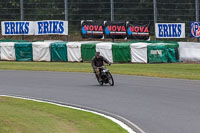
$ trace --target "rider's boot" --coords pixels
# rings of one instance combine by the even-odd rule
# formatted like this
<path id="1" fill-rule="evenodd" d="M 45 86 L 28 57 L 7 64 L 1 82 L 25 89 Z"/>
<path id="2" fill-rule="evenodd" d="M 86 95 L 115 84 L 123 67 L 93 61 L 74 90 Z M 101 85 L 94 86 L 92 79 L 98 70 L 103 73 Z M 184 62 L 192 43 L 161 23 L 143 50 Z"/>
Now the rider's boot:
<path id="1" fill-rule="evenodd" d="M 100 74 L 98 76 L 100 82 L 103 81 Z"/>

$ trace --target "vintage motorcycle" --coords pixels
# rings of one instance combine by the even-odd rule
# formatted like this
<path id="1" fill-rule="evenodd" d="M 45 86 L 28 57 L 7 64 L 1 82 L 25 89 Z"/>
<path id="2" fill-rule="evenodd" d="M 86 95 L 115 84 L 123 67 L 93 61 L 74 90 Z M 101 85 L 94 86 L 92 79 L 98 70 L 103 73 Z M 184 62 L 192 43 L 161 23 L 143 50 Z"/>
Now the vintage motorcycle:
<path id="1" fill-rule="evenodd" d="M 95 73 L 98 83 L 101 85 L 105 84 L 109 84 L 110 86 L 114 86 L 114 80 L 111 73 L 109 71 L 106 67 L 99 67 L 101 77 L 102 81 L 100 81 L 98 76 L 96 74 L 97 73 Z"/>

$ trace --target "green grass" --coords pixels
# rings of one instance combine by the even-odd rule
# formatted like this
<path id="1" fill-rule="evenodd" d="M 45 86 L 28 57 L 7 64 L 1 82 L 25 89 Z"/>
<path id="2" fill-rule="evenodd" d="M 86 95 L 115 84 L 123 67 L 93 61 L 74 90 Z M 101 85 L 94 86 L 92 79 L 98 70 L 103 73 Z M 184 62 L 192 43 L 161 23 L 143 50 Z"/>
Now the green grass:
<path id="1" fill-rule="evenodd" d="M 189 79 L 196 80 L 200 80 L 200 64 L 193 64 L 173 63 L 168 63 L 166 64 L 112 64 L 112 66 L 107 67 L 110 69 L 111 73 L 118 74 L 129 75 L 146 76 L 157 77 L 170 78 Z M 71 72 L 92 72 L 91 64 L 89 63 L 76 63 L 62 62 L 64 63 L 58 62 L 13 62 L 1 61 L 0 64 L 0 69 L 3 70 L 21 70 L 42 71 L 50 71 Z"/>
<path id="2" fill-rule="evenodd" d="M 28 100 L 23 100 L 21 99 L 4 97 L 0 96 L 0 133 L 127 133 L 127 131 L 123 129 L 118 125 L 110 120 L 100 116 L 90 113 L 76 110 L 64 107 L 62 107 L 50 104 L 37 102 Z"/>

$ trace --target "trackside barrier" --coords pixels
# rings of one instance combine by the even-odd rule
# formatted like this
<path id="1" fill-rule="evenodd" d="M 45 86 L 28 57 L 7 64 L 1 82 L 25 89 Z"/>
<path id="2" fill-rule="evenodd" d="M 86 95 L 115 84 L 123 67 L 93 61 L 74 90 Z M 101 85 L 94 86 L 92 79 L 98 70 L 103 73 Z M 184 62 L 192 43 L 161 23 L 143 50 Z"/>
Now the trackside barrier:
<path id="1" fill-rule="evenodd" d="M 14 47 L 15 49 L 16 61 L 33 61 L 33 53 L 32 46 L 32 42 L 18 42 L 16 43 L 15 43 Z"/>
<path id="2" fill-rule="evenodd" d="M 164 63 L 179 62 L 179 55 L 178 50 L 179 44 L 176 42 L 151 42 L 151 44 L 147 46 L 148 62 L 151 63 Z"/>
<path id="3" fill-rule="evenodd" d="M 33 61 L 51 61 L 50 50 L 50 46 L 51 42 L 34 42 L 32 43 L 33 55 Z"/>
<path id="4" fill-rule="evenodd" d="M 67 58 L 67 44 L 66 46 L 67 42 L 53 42 L 55 43 L 51 43 L 50 49 L 51 53 L 51 61 L 58 62 L 64 62 L 68 61 Z"/>
<path id="5" fill-rule="evenodd" d="M 179 42 L 178 41 L 179 45 L 180 61 L 183 62 L 192 62 L 190 61 L 195 62 L 200 62 L 200 43 L 190 42 Z"/>
<path id="6" fill-rule="evenodd" d="M 83 61 L 91 61 L 94 56 L 95 56 L 96 50 L 96 44 L 99 42 L 96 42 L 92 43 L 86 43 L 82 45 L 81 46 L 81 53 Z"/>
<path id="7" fill-rule="evenodd" d="M 122 63 L 131 62 L 130 45 L 132 42 L 120 42 L 122 43 L 117 43 L 112 45 L 113 61 L 116 62 Z"/>
<path id="8" fill-rule="evenodd" d="M 134 63 L 148 63 L 147 50 L 147 45 L 151 44 L 150 43 L 144 42 L 135 42 L 137 43 L 133 43 L 130 45 L 131 49 L 131 62 Z"/>
<path id="9" fill-rule="evenodd" d="M 0 52 L 1 50 L 0 54 L 1 60 L 14 61 L 16 60 L 15 51 L 15 50 L 14 46 L 15 42 L 1 42 L 0 45 Z"/>
<path id="10" fill-rule="evenodd" d="M 120 42 L 122 43 L 104 42 L 87 41 L 77 42 L 65 42 L 57 40 L 58 41 L 45 41 L 29 42 L 21 41 L 17 42 L 13 41 L 14 42 L 8 41 L 8 42 L 0 40 L 0 60 L 4 60 L 11 61 L 9 60 L 18 61 L 46 61 L 50 62 L 51 61 L 68 62 L 66 61 L 73 62 L 90 61 L 95 54 L 96 51 L 98 51 L 106 58 L 111 62 L 117 63 L 118 62 L 122 62 L 126 63 L 130 62 L 135 63 L 161 63 L 180 62 L 178 61 L 185 62 L 200 62 L 200 43 L 188 42 L 179 42 L 155 41 L 133 42 Z"/>
<path id="11" fill-rule="evenodd" d="M 97 43 L 96 46 L 96 51 L 100 52 L 100 54 L 106 58 L 109 62 L 113 63 L 113 58 L 112 49 L 112 45 L 116 43 L 108 42 L 100 42 L 102 43 Z"/>

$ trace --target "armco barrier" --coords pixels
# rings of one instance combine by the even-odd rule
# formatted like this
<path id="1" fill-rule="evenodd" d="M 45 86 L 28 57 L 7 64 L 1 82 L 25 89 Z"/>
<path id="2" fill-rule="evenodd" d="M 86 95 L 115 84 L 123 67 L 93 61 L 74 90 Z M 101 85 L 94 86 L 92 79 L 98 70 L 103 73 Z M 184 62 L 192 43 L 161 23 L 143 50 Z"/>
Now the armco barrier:
<path id="1" fill-rule="evenodd" d="M 123 51 L 120 53 L 120 49 L 117 47 L 118 52 L 114 53 L 112 52 L 117 49 L 113 49 L 113 45 L 118 46 L 117 43 L 107 42 L 66 42 L 56 43 L 56 45 L 62 44 L 66 45 L 66 48 L 62 49 L 58 46 L 54 48 L 54 52 L 58 52 L 57 53 L 56 57 L 61 55 L 64 57 L 60 58 L 59 58 L 52 56 L 51 47 L 53 43 L 58 42 L 56 41 L 52 41 L 42 42 L 44 41 L 36 42 L 7 42 L 5 41 L 1 42 L 0 40 L 0 60 L 4 60 L 29 61 L 61 61 L 65 62 L 68 61 L 72 62 L 76 62 L 85 61 L 81 59 L 83 55 L 81 50 L 83 45 L 91 43 L 96 45 L 96 49 L 92 52 L 98 51 L 111 62 L 113 62 L 113 57 L 114 59 L 114 63 L 121 62 L 120 58 L 119 59 L 115 57 L 119 57 L 116 54 L 123 53 Z M 200 62 L 200 43 L 188 42 L 178 42 L 176 46 L 178 49 L 179 56 L 176 55 L 176 60 L 172 60 L 166 59 L 165 63 L 166 62 L 178 62 L 179 60 L 182 62 Z M 128 52 L 130 55 L 132 64 L 133 63 L 149 63 L 148 56 L 147 47 L 152 44 L 160 46 L 158 45 L 162 42 L 156 41 L 158 42 L 153 42 L 149 41 L 147 42 L 143 41 L 145 42 L 134 42 L 128 43 L 128 45 L 130 52 Z M 169 42 L 163 42 L 161 43 L 167 46 L 168 49 Z M 156 48 L 152 53 L 153 54 L 157 53 L 161 54 L 162 53 L 156 52 Z M 174 55 L 175 49 L 174 51 L 170 51 L 170 55 Z M 130 62 L 130 59 L 126 61 L 123 59 L 122 62 Z M 86 52 L 83 54 L 87 54 L 87 50 Z M 59 51 L 59 49 L 62 50 L 62 51 Z M 119 43 L 122 44 L 124 43 Z M 170 57 L 165 57 L 168 58 Z M 53 60 L 51 59 L 54 58 Z"/>
<path id="2" fill-rule="evenodd" d="M 108 42 L 100 42 L 102 43 L 97 43 L 96 46 L 96 51 L 100 52 L 102 56 L 104 56 L 109 62 L 113 63 L 113 58 L 112 49 L 112 45 L 116 43 Z"/>
<path id="3" fill-rule="evenodd" d="M 179 44 L 176 42 L 151 42 L 153 43 L 149 43 L 151 44 L 147 46 L 148 62 L 151 63 L 172 63 L 179 62 L 179 54 L 178 50 Z"/>
<path id="4" fill-rule="evenodd" d="M 67 42 L 53 42 L 55 43 L 51 43 L 50 49 L 51 53 L 51 61 L 52 61 L 62 62 L 60 61 L 65 62 L 67 61 L 67 45 L 66 47 Z"/>
<path id="5" fill-rule="evenodd" d="M 96 48 L 96 43 L 87 43 L 83 45 L 81 45 L 81 53 L 83 61 L 91 61 L 94 56 L 95 56 Z"/>
<path id="6" fill-rule="evenodd" d="M 147 50 L 147 45 L 151 44 L 150 43 L 142 42 L 137 42 L 133 43 L 130 45 L 131 49 L 131 62 L 134 63 L 148 63 Z"/>
<path id="7" fill-rule="evenodd" d="M 119 43 L 113 44 L 112 49 L 113 57 L 113 61 L 116 62 L 122 63 L 131 62 L 130 45 L 132 42 L 121 42 L 123 43 Z"/>
<path id="8" fill-rule="evenodd" d="M 1 60 L 5 60 L 8 61 L 12 60 L 12 61 L 16 60 L 15 51 L 15 47 L 14 49 L 15 42 L 0 42 L 0 52 L 1 50 L 0 54 Z"/>
<path id="9" fill-rule="evenodd" d="M 32 43 L 33 55 L 33 61 L 51 61 L 50 50 L 50 46 L 51 42 L 34 42 Z"/>
<path id="10" fill-rule="evenodd" d="M 179 45 L 180 61 L 183 62 L 200 62 L 200 43 L 188 42 L 179 42 L 178 41 Z"/>
<path id="11" fill-rule="evenodd" d="M 32 42 L 17 42 L 17 44 L 16 42 L 14 46 L 15 50 L 16 60 L 19 61 L 33 61 L 33 53 L 32 46 Z"/>

